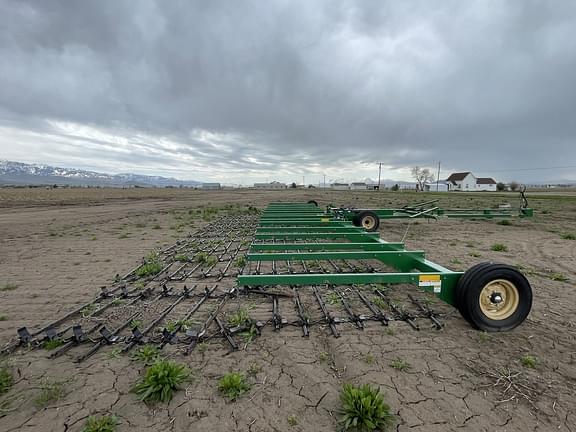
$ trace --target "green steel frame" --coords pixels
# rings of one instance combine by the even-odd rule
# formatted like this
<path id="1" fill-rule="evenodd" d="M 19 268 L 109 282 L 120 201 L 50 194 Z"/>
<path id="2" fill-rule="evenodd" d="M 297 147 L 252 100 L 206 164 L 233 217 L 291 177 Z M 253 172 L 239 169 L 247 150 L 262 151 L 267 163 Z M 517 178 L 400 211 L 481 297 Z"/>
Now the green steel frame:
<path id="1" fill-rule="evenodd" d="M 358 273 L 319 273 L 308 272 L 297 274 L 243 274 L 238 277 L 238 285 L 243 286 L 260 286 L 279 285 L 300 286 L 304 285 L 383 284 L 414 284 L 426 291 L 431 292 L 447 303 L 454 305 L 456 285 L 463 273 L 452 271 L 426 259 L 424 251 L 409 251 L 402 242 L 390 243 L 380 239 L 378 233 L 369 233 L 362 228 L 353 226 L 347 219 L 330 213 L 323 212 L 313 204 L 291 203 L 270 203 L 263 213 L 247 258 L 250 262 L 278 262 L 348 260 L 377 260 L 387 267 L 394 269 L 394 272 Z"/>

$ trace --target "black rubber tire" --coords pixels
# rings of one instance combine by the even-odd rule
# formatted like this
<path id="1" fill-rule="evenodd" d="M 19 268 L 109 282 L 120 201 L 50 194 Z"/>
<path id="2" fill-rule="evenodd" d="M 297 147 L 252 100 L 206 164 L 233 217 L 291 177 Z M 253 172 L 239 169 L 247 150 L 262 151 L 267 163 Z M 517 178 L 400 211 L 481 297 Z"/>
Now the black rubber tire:
<path id="1" fill-rule="evenodd" d="M 310 200 L 306 203 L 309 204 L 314 204 L 317 208 L 318 206 L 318 202 L 314 200 Z"/>
<path id="2" fill-rule="evenodd" d="M 503 264 L 481 263 L 468 270 L 458 282 L 456 292 L 456 302 L 463 317 L 475 328 L 488 332 L 499 332 L 512 330 L 523 322 L 529 314 L 532 306 L 532 289 L 526 277 L 514 267 Z M 510 316 L 500 320 L 491 319 L 483 313 L 480 304 L 480 295 L 484 287 L 490 282 L 498 279 L 503 279 L 513 284 L 518 294 L 518 305 L 516 309 Z"/>
<path id="3" fill-rule="evenodd" d="M 378 230 L 380 223 L 380 219 L 378 215 L 374 212 L 369 210 L 365 210 L 358 213 L 358 217 L 359 225 L 357 225 L 363 227 L 369 232 L 373 232 L 378 231 Z M 375 219 L 375 222 L 374 226 L 369 229 L 364 226 L 364 219 L 367 217 L 371 217 Z"/>
<path id="4" fill-rule="evenodd" d="M 462 316 L 468 321 L 469 319 L 466 312 L 466 309 L 462 307 L 463 301 L 464 296 L 463 295 L 464 289 L 459 288 L 468 284 L 470 279 L 474 279 L 477 272 L 489 266 L 494 264 L 491 262 L 483 262 L 478 264 L 477 264 L 467 270 L 458 282 L 457 287 L 455 294 L 455 300 L 457 309 L 460 311 Z"/>

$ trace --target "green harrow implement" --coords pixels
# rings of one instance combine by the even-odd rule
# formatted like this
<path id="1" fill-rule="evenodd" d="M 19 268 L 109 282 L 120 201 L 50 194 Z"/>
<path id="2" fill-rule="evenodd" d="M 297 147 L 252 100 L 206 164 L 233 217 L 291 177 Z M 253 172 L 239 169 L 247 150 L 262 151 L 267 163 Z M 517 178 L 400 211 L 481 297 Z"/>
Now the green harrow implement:
<path id="1" fill-rule="evenodd" d="M 327 212 L 320 211 L 315 202 L 305 203 L 272 203 L 264 210 L 247 258 L 255 270 L 238 276 L 239 286 L 257 287 L 278 285 L 315 287 L 321 285 L 411 284 L 435 295 L 445 302 L 458 308 L 464 318 L 477 328 L 487 331 L 503 331 L 510 330 L 522 323 L 530 312 L 532 301 L 532 292 L 529 283 L 522 273 L 513 267 L 503 264 L 481 263 L 464 272 L 455 272 L 426 259 L 424 251 L 407 251 L 404 244 L 387 242 L 379 238 L 378 233 L 370 232 L 373 226 L 355 226 L 348 216 L 343 217 L 341 212 L 329 207 Z M 285 263 L 289 271 L 283 272 L 277 271 L 278 263 Z M 369 263 L 362 266 L 355 266 L 350 263 Z M 356 271 L 359 267 L 371 271 Z M 295 270 L 297 262 L 301 271 Z"/>

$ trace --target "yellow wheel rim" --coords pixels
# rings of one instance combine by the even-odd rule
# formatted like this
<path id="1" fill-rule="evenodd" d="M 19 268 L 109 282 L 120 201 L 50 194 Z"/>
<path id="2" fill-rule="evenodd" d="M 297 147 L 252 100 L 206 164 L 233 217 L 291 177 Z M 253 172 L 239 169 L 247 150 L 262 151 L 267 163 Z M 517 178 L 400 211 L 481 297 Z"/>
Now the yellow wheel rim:
<path id="1" fill-rule="evenodd" d="M 511 281 L 500 279 L 492 281 L 485 285 L 480 294 L 479 302 L 481 311 L 490 319 L 495 320 L 502 320 L 508 318 L 517 310 L 519 303 L 519 295 L 517 287 Z"/>
<path id="2" fill-rule="evenodd" d="M 367 215 L 369 216 L 364 216 L 362 220 L 362 226 L 367 230 L 373 230 L 376 224 L 376 219 L 372 216 L 371 216 Z"/>

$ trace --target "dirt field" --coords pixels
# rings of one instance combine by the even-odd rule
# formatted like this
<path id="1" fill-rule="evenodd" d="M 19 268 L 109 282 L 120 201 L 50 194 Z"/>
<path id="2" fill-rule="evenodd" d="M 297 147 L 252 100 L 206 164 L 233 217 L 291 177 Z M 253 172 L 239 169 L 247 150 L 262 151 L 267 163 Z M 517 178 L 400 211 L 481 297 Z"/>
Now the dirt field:
<path id="1" fill-rule="evenodd" d="M 538 193 L 529 200 L 536 213 L 533 219 L 513 220 L 509 226 L 486 220 L 383 221 L 379 232 L 386 241 L 405 241 L 407 248 L 427 251 L 427 258 L 454 270 L 464 270 L 481 261 L 496 261 L 516 265 L 528 276 L 535 294 L 532 313 L 524 324 L 510 333 L 486 334 L 473 330 L 454 308 L 434 300 L 431 307 L 441 313 L 445 328 L 437 331 L 426 318 L 418 318 L 419 332 L 404 322 L 392 321 L 387 329 L 378 322 L 369 322 L 362 331 L 349 324 L 338 325 L 341 336 L 334 338 L 326 326 L 311 326 L 309 338 L 303 338 L 300 327 L 285 327 L 275 333 L 269 325 L 250 344 L 235 336 L 241 349 L 232 353 L 222 337 L 203 343 L 186 357 L 178 345 L 166 346 L 163 353 L 190 366 L 194 378 L 167 404 L 145 405 L 130 391 L 146 368 L 129 354 L 118 355 L 117 345 L 106 346 L 81 363 L 73 361 L 90 346 L 75 347 L 59 358 L 49 359 L 49 350 L 20 348 L 3 360 L 14 373 L 15 385 L 0 397 L 0 431 L 81 431 L 89 414 L 114 414 L 120 418 L 119 431 L 335 431 L 338 425 L 339 392 L 344 382 L 379 385 L 397 418 L 393 431 L 576 431 L 576 239 L 576 195 Z M 389 207 L 430 199 L 430 195 L 401 192 L 362 193 L 307 191 L 258 192 L 254 191 L 123 190 L 0 190 L 0 347 L 10 343 L 22 325 L 34 331 L 97 296 L 101 286 L 115 287 L 116 275 L 124 276 L 154 249 L 166 249 L 193 232 L 210 239 L 227 231 L 241 233 L 233 248 L 238 255 L 245 252 L 252 219 L 247 215 L 226 218 L 238 224 L 210 226 L 211 219 L 227 214 L 224 210 L 212 216 L 205 209 L 234 205 L 263 207 L 270 201 L 305 201 L 313 198 L 324 204 Z M 433 195 L 445 207 L 485 207 L 507 202 L 519 204 L 515 194 L 452 194 Z M 229 370 L 245 372 L 253 388 L 235 402 L 227 402 L 217 391 L 218 379 Z M 256 319 L 270 319 L 271 302 L 263 296 L 252 295 L 231 300 L 221 311 L 227 317 L 243 304 Z M 219 293 L 234 287 L 235 273 L 232 269 L 220 280 L 213 274 L 197 280 L 199 290 L 217 284 Z M 107 310 L 108 322 L 120 322 L 133 312 L 125 302 Z M 141 308 L 151 317 L 176 299 L 168 296 L 157 305 L 144 301 Z M 50 383 L 58 383 L 59 396 L 43 402 L 38 400 Z M 99 322 L 99 316 L 81 319 L 84 328 Z M 535 367 L 528 367 L 520 360 L 528 355 L 535 357 Z M 397 287 L 394 296 L 404 299 L 406 287 Z M 507 251 L 492 251 L 496 242 L 506 246 Z M 303 303 L 314 308 L 307 296 Z M 392 367 L 400 362 L 407 367 Z"/>

